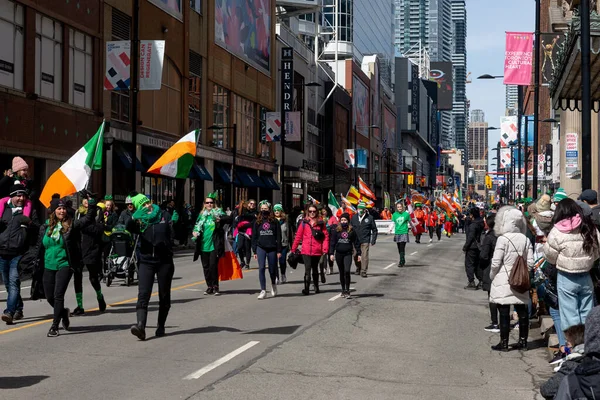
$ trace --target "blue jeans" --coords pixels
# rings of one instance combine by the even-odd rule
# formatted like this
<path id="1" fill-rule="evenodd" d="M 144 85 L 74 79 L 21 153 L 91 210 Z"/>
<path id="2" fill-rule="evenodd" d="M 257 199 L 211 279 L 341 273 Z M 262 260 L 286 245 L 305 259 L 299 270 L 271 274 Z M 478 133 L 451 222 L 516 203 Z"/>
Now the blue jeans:
<path id="1" fill-rule="evenodd" d="M 559 343 L 561 347 L 566 345 L 566 339 L 563 331 L 561 328 L 561 323 L 560 314 L 559 310 L 549 307 L 549 313 L 553 321 L 554 325 L 557 335 Z"/>
<path id="2" fill-rule="evenodd" d="M 286 258 L 288 250 L 289 249 L 285 246 L 282 250 L 281 255 L 279 258 L 279 269 L 277 273 L 277 277 L 279 278 L 279 272 L 283 275 L 285 275 L 287 267 L 287 263 Z"/>
<path id="3" fill-rule="evenodd" d="M 587 316 L 593 307 L 593 300 L 594 294 L 592 278 L 589 273 L 583 273 L 575 274 L 558 271 L 557 282 L 557 286 L 561 324 L 561 328 L 563 331 L 574 325 L 584 324 Z"/>
<path id="4" fill-rule="evenodd" d="M 276 250 L 268 251 L 268 252 L 260 247 L 257 247 L 257 252 L 259 268 L 259 279 L 261 290 L 266 290 L 266 264 L 268 264 L 268 268 L 271 281 L 272 284 L 275 284 L 277 275 L 277 254 Z"/>
<path id="5" fill-rule="evenodd" d="M 22 256 L 18 256 L 0 256 L 0 270 L 8 294 L 7 303 L 7 307 L 3 312 L 12 315 L 17 311 L 23 311 L 23 302 L 20 293 L 20 281 L 18 267 L 19 262 Z"/>

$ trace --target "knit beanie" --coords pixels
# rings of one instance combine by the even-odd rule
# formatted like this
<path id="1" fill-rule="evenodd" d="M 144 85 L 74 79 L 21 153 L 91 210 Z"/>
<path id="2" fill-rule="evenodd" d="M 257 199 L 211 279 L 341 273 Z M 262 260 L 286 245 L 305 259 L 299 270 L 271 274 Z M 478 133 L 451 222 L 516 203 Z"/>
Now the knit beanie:
<path id="1" fill-rule="evenodd" d="M 342 213 L 340 216 L 340 221 L 342 218 L 346 218 L 349 222 L 350 221 L 350 217 L 349 213 Z"/>
<path id="2" fill-rule="evenodd" d="M 589 354 L 590 353 L 600 353 L 600 307 L 594 307 L 589 313 L 586 318 L 585 327 L 585 352 Z"/>
<path id="3" fill-rule="evenodd" d="M 559 188 L 555 193 L 552 199 L 553 202 L 560 202 L 560 201 L 565 199 L 569 197 L 568 196 L 563 188 Z"/>
<path id="4" fill-rule="evenodd" d="M 366 209 L 367 207 L 366 203 L 362 201 L 360 201 L 357 206 L 358 209 Z"/>
<path id="5" fill-rule="evenodd" d="M 60 199 L 60 195 L 58 194 L 54 194 L 50 203 L 50 209 L 53 214 L 59 207 L 65 207 L 66 209 L 66 203 L 64 199 Z"/>
<path id="6" fill-rule="evenodd" d="M 552 200 L 550 196 L 546 194 L 542 195 L 538 201 L 537 200 L 536 207 L 538 212 L 550 211 L 551 209 L 551 204 Z"/>
<path id="7" fill-rule="evenodd" d="M 12 163 L 12 171 L 16 173 L 23 170 L 28 169 L 28 165 L 24 160 L 23 158 L 17 156 L 13 158 Z"/>
<path id="8" fill-rule="evenodd" d="M 131 197 L 132 204 L 133 204 L 136 210 L 140 210 L 144 205 L 150 201 L 146 195 L 142 194 L 138 194 L 136 195 Z"/>
<path id="9" fill-rule="evenodd" d="M 28 193 L 26 188 L 21 182 L 17 180 L 13 184 L 10 188 L 9 193 L 10 197 L 12 197 L 20 195 L 27 195 Z"/>

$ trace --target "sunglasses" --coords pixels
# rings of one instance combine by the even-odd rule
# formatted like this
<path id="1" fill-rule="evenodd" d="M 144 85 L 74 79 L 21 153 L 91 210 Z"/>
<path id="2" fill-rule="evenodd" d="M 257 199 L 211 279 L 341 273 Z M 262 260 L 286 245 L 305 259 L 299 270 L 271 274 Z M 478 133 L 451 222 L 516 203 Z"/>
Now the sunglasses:
<path id="1" fill-rule="evenodd" d="M 205 204 L 214 204 L 214 202 L 212 201 L 208 202 L 205 202 Z"/>
<path id="2" fill-rule="evenodd" d="M 309 213 L 317 213 L 317 211 L 315 210 L 309 210 Z"/>

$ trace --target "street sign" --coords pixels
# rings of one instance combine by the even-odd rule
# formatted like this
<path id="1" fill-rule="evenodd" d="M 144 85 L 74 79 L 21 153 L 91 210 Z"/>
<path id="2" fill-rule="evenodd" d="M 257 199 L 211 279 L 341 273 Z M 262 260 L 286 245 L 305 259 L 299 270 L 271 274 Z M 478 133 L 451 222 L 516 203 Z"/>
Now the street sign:
<path id="1" fill-rule="evenodd" d="M 538 177 L 541 179 L 543 179 L 545 174 L 545 159 L 546 159 L 544 154 L 539 154 L 537 163 Z"/>
<path id="2" fill-rule="evenodd" d="M 516 179 L 515 182 L 515 187 L 516 191 L 519 191 L 524 192 L 525 188 L 525 183 L 524 179 Z"/>
<path id="3" fill-rule="evenodd" d="M 565 171 L 568 176 L 574 173 L 578 170 L 578 133 L 567 133 L 565 139 L 565 149 L 566 153 L 565 166 Z"/>

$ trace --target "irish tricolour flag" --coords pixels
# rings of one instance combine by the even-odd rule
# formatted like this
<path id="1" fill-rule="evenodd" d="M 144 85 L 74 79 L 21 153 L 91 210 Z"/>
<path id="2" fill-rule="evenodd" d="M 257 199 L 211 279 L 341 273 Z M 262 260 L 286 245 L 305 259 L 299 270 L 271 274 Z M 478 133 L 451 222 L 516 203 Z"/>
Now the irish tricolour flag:
<path id="1" fill-rule="evenodd" d="M 157 174 L 177 178 L 187 178 L 193 165 L 196 152 L 197 143 L 199 136 L 199 130 L 194 130 L 183 137 L 170 148 L 149 168 L 148 173 Z"/>
<path id="2" fill-rule="evenodd" d="M 62 197 L 71 195 L 86 188 L 88 182 L 92 171 L 102 169 L 103 136 L 104 136 L 105 123 L 103 122 L 96 133 L 83 147 L 55 172 L 53 173 L 47 181 L 40 196 L 40 200 L 44 206 L 49 207 L 51 199 L 53 194 L 58 194 Z"/>

